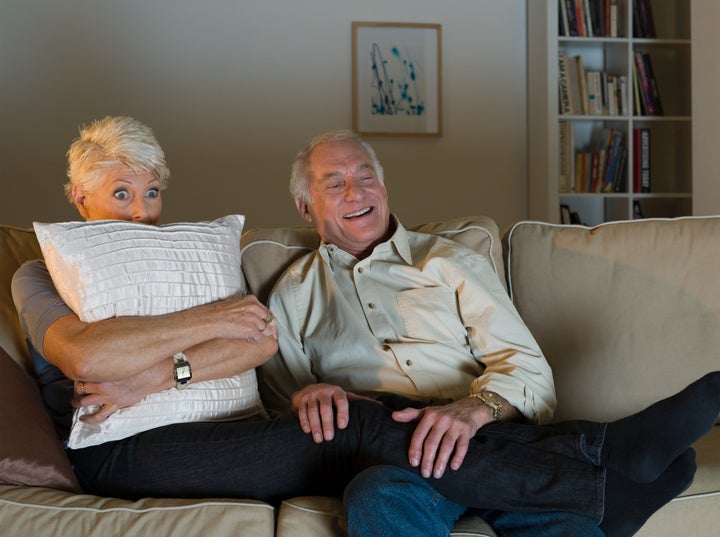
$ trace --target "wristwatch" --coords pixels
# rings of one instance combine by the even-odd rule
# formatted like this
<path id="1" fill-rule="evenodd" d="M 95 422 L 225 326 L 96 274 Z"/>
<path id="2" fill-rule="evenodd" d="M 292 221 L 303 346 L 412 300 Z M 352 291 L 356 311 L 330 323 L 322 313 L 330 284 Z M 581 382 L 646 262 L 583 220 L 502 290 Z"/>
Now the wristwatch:
<path id="1" fill-rule="evenodd" d="M 186 356 L 183 352 L 178 352 L 173 357 L 174 369 L 173 373 L 177 389 L 184 389 L 188 384 L 192 378 L 192 370 Z"/>
<path id="2" fill-rule="evenodd" d="M 479 393 L 471 393 L 469 397 L 478 399 L 490 408 L 493 412 L 493 421 L 500 421 L 502 416 L 503 406 L 503 400 L 493 392 L 484 391 Z"/>

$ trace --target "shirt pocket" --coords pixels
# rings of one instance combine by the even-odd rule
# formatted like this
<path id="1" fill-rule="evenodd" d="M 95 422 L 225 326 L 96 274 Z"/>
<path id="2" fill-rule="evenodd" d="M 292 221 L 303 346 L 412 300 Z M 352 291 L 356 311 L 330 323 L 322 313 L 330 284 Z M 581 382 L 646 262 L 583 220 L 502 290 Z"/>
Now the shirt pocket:
<path id="1" fill-rule="evenodd" d="M 398 307 L 406 332 L 405 336 L 412 339 L 430 342 L 451 343 L 466 343 L 466 329 L 460 317 L 455 292 L 445 287 L 431 287 L 406 290 L 398 293 L 396 298 Z"/>

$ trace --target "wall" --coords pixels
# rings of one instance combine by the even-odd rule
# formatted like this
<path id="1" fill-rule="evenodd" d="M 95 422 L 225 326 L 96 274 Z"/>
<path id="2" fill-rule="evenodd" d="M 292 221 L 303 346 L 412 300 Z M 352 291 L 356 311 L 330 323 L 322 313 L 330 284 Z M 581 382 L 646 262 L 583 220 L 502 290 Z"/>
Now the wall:
<path id="1" fill-rule="evenodd" d="M 0 0 L 0 132 L 1 222 L 26 227 L 34 220 L 77 219 L 77 214 L 62 198 L 66 151 L 80 123 L 108 114 L 130 114 L 152 126 L 166 152 L 172 173 L 171 187 L 166 192 L 165 221 L 208 219 L 232 212 L 246 213 L 249 227 L 303 225 L 287 193 L 288 166 L 297 150 L 319 131 L 351 127 L 351 24 L 352 20 L 426 22 L 442 23 L 444 134 L 442 138 L 370 138 L 384 164 L 393 209 L 407 224 L 478 213 L 491 215 L 503 227 L 526 215 L 525 0 L 453 0 L 450 4 L 433 0 L 303 0 L 206 0 L 65 0 Z"/>
<path id="2" fill-rule="evenodd" d="M 718 126 L 720 122 L 720 55 L 718 55 L 718 28 L 720 28 L 720 4 L 715 0 L 693 0 L 691 25 L 693 45 L 692 71 L 694 80 L 692 101 L 693 121 L 693 170 L 694 176 L 693 215 L 711 215 L 720 214 L 720 161 L 717 157 L 718 149 Z"/>

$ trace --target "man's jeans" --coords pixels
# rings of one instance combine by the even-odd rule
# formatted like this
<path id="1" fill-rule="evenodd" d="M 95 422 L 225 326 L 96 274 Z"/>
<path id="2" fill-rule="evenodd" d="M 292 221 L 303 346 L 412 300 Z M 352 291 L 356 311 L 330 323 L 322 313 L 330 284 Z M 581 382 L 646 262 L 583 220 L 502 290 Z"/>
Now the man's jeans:
<path id="1" fill-rule="evenodd" d="M 344 499 L 348 520 L 348 532 L 350 537 L 437 537 L 449 535 L 457 519 L 467 511 L 466 507 L 448 500 L 433 488 L 427 480 L 418 475 L 394 466 L 377 466 L 364 471 L 354 478 L 345 491 Z M 473 513 L 483 518 L 500 537 L 600 537 L 604 535 L 596 523 L 587 517 L 563 512 L 552 512 L 538 513 L 494 511 L 474 509 Z"/>

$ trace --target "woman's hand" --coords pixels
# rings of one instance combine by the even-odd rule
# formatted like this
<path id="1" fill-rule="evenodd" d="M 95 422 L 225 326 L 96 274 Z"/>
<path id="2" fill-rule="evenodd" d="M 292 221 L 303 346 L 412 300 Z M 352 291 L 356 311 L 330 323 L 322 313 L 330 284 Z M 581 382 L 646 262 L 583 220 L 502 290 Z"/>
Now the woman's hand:
<path id="1" fill-rule="evenodd" d="M 121 380 L 99 382 L 75 381 L 75 396 L 73 400 L 73 406 L 77 408 L 98 407 L 94 413 L 84 415 L 79 419 L 87 423 L 96 424 L 104 421 L 119 409 L 134 405 L 148 395 L 162 391 L 171 387 L 169 371 L 172 371 L 171 360 L 145 370 L 136 375 Z"/>
<path id="2" fill-rule="evenodd" d="M 236 295 L 198 308 L 203 308 L 212 313 L 217 329 L 221 331 L 215 335 L 220 338 L 241 338 L 256 343 L 262 342 L 265 338 L 270 337 L 277 339 L 277 322 L 269 309 L 265 306 L 253 295 Z"/>

